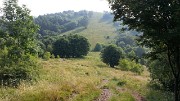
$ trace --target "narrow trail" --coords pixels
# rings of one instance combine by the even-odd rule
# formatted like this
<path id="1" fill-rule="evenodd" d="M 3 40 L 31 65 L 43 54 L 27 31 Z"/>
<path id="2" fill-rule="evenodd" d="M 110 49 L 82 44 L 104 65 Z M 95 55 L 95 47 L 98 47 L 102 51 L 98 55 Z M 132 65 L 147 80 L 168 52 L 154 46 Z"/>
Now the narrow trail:
<path id="1" fill-rule="evenodd" d="M 125 92 L 130 92 L 132 96 L 133 96 L 136 101 L 147 101 L 143 96 L 136 92 L 134 92 L 130 90 L 123 88 L 117 87 L 116 90 L 122 93 Z"/>
<path id="2" fill-rule="evenodd" d="M 104 87 L 109 81 L 105 79 L 102 81 L 102 82 L 101 86 L 97 88 L 100 88 L 102 91 L 101 95 L 96 99 L 93 101 L 108 101 L 112 95 L 111 90 L 110 92 L 109 88 Z"/>
<path id="3" fill-rule="evenodd" d="M 146 101 L 146 99 L 142 96 L 139 94 L 135 92 L 133 93 L 132 94 L 132 95 L 135 99 L 137 101 Z"/>

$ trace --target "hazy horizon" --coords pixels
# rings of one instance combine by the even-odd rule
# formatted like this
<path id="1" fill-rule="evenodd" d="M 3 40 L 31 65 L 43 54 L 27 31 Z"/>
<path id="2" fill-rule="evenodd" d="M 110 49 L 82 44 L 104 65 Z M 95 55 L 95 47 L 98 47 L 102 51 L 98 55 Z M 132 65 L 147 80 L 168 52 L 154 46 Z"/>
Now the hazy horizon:
<path id="1" fill-rule="evenodd" d="M 69 10 L 79 11 L 82 10 L 93 11 L 97 12 L 110 11 L 110 10 L 107 0 L 43 0 L 45 1 L 41 0 L 18 0 L 20 5 L 25 4 L 31 11 L 31 15 L 35 16 L 47 14 L 54 13 L 56 13 Z M 0 0 L 0 6 L 2 6 L 4 0 Z"/>

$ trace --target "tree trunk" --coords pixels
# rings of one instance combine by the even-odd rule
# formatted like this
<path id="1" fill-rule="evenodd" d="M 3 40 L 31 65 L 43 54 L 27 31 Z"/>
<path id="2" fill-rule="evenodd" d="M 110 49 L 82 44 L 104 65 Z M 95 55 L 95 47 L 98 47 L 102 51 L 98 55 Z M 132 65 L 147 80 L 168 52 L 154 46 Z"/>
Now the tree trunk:
<path id="1" fill-rule="evenodd" d="M 180 62 L 179 64 L 180 60 L 180 50 L 178 46 L 176 48 L 176 57 L 175 55 L 176 59 L 175 58 L 176 62 L 177 73 L 178 74 L 174 75 L 175 79 L 174 91 L 175 97 L 175 101 L 179 101 L 180 100 L 179 97 L 179 84 L 180 80 L 179 82 L 180 70 Z"/>
<path id="2" fill-rule="evenodd" d="M 179 90 L 180 79 L 179 81 L 180 77 L 180 51 L 179 46 L 176 46 L 174 49 L 176 50 L 173 52 L 171 51 L 170 53 L 170 48 L 171 48 L 173 47 L 168 47 L 168 59 L 173 75 L 175 80 L 174 81 L 174 99 L 175 101 L 179 101 L 180 100 L 179 97 L 179 92 L 180 88 Z M 171 59 L 172 54 L 173 55 L 175 56 L 173 57 L 175 61 L 173 62 L 172 63 L 173 59 Z"/>
<path id="3" fill-rule="evenodd" d="M 114 68 L 114 65 L 112 64 L 110 64 L 110 67 Z"/>
<path id="4" fill-rule="evenodd" d="M 179 87 L 178 89 L 179 85 L 179 77 L 175 77 L 175 82 L 174 89 L 174 93 L 175 101 L 179 101 Z"/>

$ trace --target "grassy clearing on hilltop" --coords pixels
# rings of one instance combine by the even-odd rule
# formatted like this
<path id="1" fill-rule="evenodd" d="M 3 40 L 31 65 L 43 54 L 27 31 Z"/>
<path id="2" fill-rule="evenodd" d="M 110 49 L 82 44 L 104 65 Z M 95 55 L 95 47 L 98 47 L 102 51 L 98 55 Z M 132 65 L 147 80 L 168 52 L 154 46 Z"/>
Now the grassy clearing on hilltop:
<path id="1" fill-rule="evenodd" d="M 40 71 L 40 77 L 36 83 L 31 84 L 23 83 L 16 89 L 12 88 L 3 88 L 5 87 L 0 88 L 0 101 L 92 101 L 98 98 L 102 92 L 102 89 L 105 88 L 109 89 L 112 93 L 110 97 L 109 101 L 133 101 L 137 100 L 139 96 L 149 101 L 169 101 L 170 95 L 163 93 L 159 91 L 154 91 L 150 89 L 147 85 L 149 81 L 149 74 L 146 70 L 142 75 L 138 75 L 131 72 L 127 72 L 112 68 L 109 68 L 106 64 L 102 63 L 99 57 L 99 53 L 89 53 L 85 58 L 81 59 L 52 59 L 47 61 L 39 60 L 40 64 L 42 65 L 42 69 Z M 102 85 L 103 80 L 107 80 L 106 84 Z"/>

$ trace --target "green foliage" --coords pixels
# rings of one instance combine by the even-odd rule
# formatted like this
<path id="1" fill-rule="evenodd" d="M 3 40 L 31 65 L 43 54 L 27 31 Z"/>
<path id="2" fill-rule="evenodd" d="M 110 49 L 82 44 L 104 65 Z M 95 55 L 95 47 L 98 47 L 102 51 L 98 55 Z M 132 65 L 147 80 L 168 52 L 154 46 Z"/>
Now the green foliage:
<path id="1" fill-rule="evenodd" d="M 51 53 L 49 52 L 45 52 L 43 56 L 43 59 L 48 60 L 50 59 L 51 55 Z"/>
<path id="2" fill-rule="evenodd" d="M 41 43 L 41 48 L 45 51 L 47 51 L 51 53 L 52 53 L 53 49 L 53 44 L 55 41 L 57 39 L 49 36 L 47 36 L 45 37 L 40 38 L 40 40 L 42 44 Z"/>
<path id="3" fill-rule="evenodd" d="M 140 64 L 137 63 L 133 61 L 131 61 L 127 59 L 122 59 L 121 61 L 120 59 L 119 67 L 120 69 L 126 71 L 130 71 L 140 74 L 144 71 L 144 67 Z"/>
<path id="4" fill-rule="evenodd" d="M 97 43 L 93 50 L 95 52 L 99 52 L 104 48 L 102 44 L 98 43 Z"/>
<path id="5" fill-rule="evenodd" d="M 53 55 L 52 53 L 51 58 L 54 59 L 55 57 L 54 53 Z"/>
<path id="6" fill-rule="evenodd" d="M 119 34 L 119 35 L 116 41 L 116 45 L 120 47 L 124 50 L 125 54 L 124 52 L 126 58 L 128 58 L 132 60 L 134 60 L 138 63 L 140 63 L 144 65 L 146 63 L 144 62 L 145 60 L 143 57 L 143 56 L 146 52 L 145 48 L 143 47 L 138 46 L 137 42 L 134 40 L 137 39 L 137 35 L 136 37 L 135 35 L 141 34 L 135 31 L 124 31 L 123 33 Z"/>
<path id="7" fill-rule="evenodd" d="M 151 83 L 152 83 L 151 86 L 156 88 L 157 89 L 169 91 L 174 92 L 174 85 L 175 85 L 173 76 L 172 72 L 168 72 L 171 71 L 169 65 L 168 67 L 168 62 L 169 61 L 165 60 L 166 59 L 162 57 L 161 59 L 153 60 L 155 61 L 151 62 L 149 66 L 150 76 L 152 78 Z"/>
<path id="8" fill-rule="evenodd" d="M 32 73 L 35 73 L 37 65 L 35 57 L 40 49 L 37 45 L 37 35 L 36 33 L 38 29 L 38 27 L 33 21 L 33 17 L 28 14 L 30 14 L 30 10 L 28 10 L 24 4 L 22 7 L 18 6 L 17 0 L 6 0 L 4 3 L 4 8 L 2 9 L 3 13 L 2 17 L 0 19 L 0 29 L 1 27 L 0 36 L 1 44 L 0 51 L 2 52 L 0 55 L 0 75 L 1 85 L 8 86 L 18 86 L 19 83 L 23 80 L 31 80 L 33 77 Z"/>
<path id="9" fill-rule="evenodd" d="M 58 34 L 66 32 L 74 29 L 79 27 L 83 27 L 87 28 L 89 21 L 89 17 L 90 15 L 91 17 L 91 13 L 89 16 L 89 12 L 87 11 L 81 11 L 77 12 L 69 10 L 70 11 L 65 11 L 60 13 L 50 14 L 39 16 L 36 18 L 35 19 L 35 23 L 39 25 L 41 27 L 39 32 L 42 36 L 51 35 L 58 35 Z"/>
<path id="10" fill-rule="evenodd" d="M 86 29 L 89 23 L 89 19 L 88 16 L 85 16 L 78 21 L 79 26 L 84 26 Z"/>
<path id="11" fill-rule="evenodd" d="M 88 41 L 85 37 L 77 35 L 70 35 L 68 36 L 63 36 L 54 43 L 53 48 L 53 53 L 57 58 L 57 54 L 58 55 L 63 58 L 76 57 L 81 57 L 87 55 L 90 48 L 90 45 Z"/>
<path id="12" fill-rule="evenodd" d="M 131 59 L 136 57 L 136 55 L 134 51 L 133 50 L 128 53 L 128 57 Z"/>
<path id="13" fill-rule="evenodd" d="M 22 55 L 21 58 L 16 59 L 16 58 L 9 57 L 4 55 L 6 57 L 2 58 L 1 56 L 0 63 L 1 67 L 0 72 L 0 82 L 1 80 L 0 84 L 4 86 L 6 86 L 17 87 L 23 80 L 30 81 L 36 78 L 38 74 L 38 72 L 37 61 L 35 57 L 30 55 L 31 54 L 26 54 L 28 55 Z"/>
<path id="14" fill-rule="evenodd" d="M 179 77 L 180 79 L 180 69 L 179 71 L 180 65 L 180 17 L 179 19 L 180 13 L 180 1 L 178 0 L 150 0 L 152 1 L 146 0 L 108 0 L 111 6 L 111 8 L 114 14 L 115 15 L 114 20 L 119 21 L 123 21 L 123 25 L 124 24 L 128 25 L 128 30 L 134 29 L 143 33 L 144 34 L 140 35 L 139 40 L 140 44 L 150 48 L 152 49 L 150 53 L 149 57 L 155 58 L 159 58 L 157 54 L 161 54 L 161 55 L 165 53 L 167 57 L 166 58 L 171 69 L 170 69 L 173 74 L 173 76 L 175 84 L 174 86 L 175 90 L 175 101 L 179 101 L 180 98 L 178 97 L 179 95 L 180 89 L 178 88 L 180 84 Z"/>
<path id="15" fill-rule="evenodd" d="M 60 58 L 59 54 L 58 56 L 57 54 L 57 58 Z"/>
<path id="16" fill-rule="evenodd" d="M 127 82 L 124 80 L 119 79 L 115 77 L 112 79 L 113 83 L 114 83 L 118 86 L 120 87 L 124 86 Z"/>
<path id="17" fill-rule="evenodd" d="M 108 65 L 110 65 L 110 67 L 113 67 L 119 64 L 119 60 L 122 56 L 122 53 L 118 47 L 114 45 L 110 45 L 104 48 L 106 49 L 102 50 L 101 55 L 101 57 L 102 61 Z"/>

